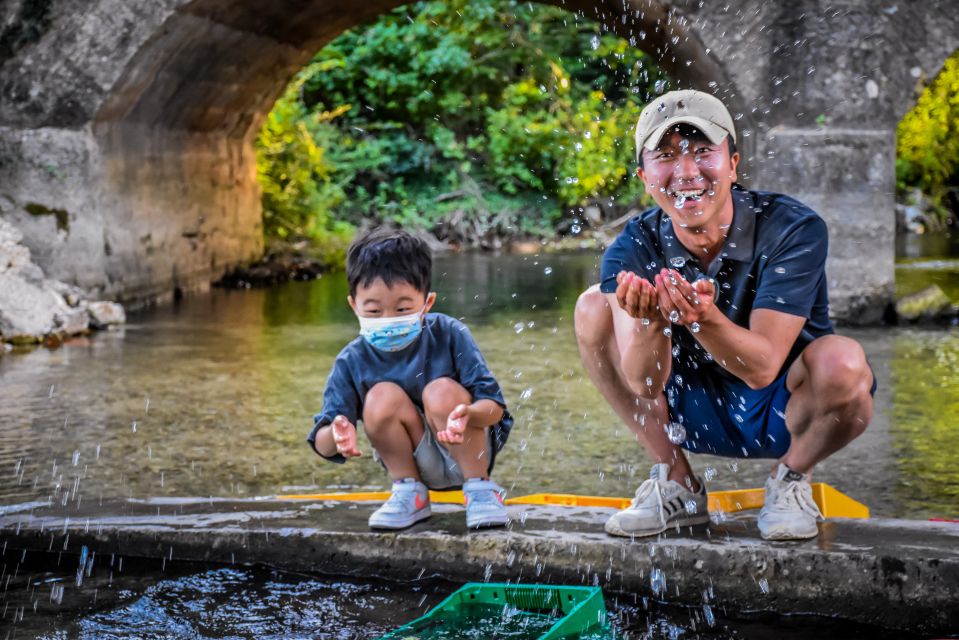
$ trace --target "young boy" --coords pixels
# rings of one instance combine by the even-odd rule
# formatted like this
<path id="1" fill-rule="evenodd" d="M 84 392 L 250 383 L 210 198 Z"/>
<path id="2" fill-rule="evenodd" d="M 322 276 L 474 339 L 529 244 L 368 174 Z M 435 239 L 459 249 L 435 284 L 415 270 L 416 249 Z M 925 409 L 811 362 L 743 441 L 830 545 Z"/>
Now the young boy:
<path id="1" fill-rule="evenodd" d="M 337 464 L 359 455 L 355 423 L 361 419 L 375 455 L 393 478 L 392 495 L 369 519 L 371 529 L 402 529 L 431 516 L 428 490 L 463 488 L 468 528 L 506 525 L 505 490 L 488 478 L 497 452 L 503 447 L 513 422 L 498 385 L 465 325 L 449 316 L 429 312 L 437 295 L 430 291 L 432 258 L 426 243 L 402 231 L 379 228 L 354 240 L 347 253 L 348 302 L 359 320 L 361 334 L 339 353 L 325 387 L 322 412 L 315 416 L 308 442 L 320 456 Z"/>

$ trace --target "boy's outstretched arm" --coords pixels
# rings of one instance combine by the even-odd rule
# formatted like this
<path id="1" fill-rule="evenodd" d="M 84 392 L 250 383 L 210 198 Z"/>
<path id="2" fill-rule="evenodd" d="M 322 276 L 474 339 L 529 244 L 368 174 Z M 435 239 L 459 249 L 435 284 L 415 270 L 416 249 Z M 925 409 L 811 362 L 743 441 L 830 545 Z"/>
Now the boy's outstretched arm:
<path id="1" fill-rule="evenodd" d="M 339 415 L 334 418 L 333 422 L 317 431 L 314 443 L 314 447 L 321 456 L 328 458 L 332 457 L 338 453 L 347 458 L 361 456 L 362 452 L 358 449 L 356 428 L 344 415 Z"/>
<path id="2" fill-rule="evenodd" d="M 461 444 L 464 439 L 464 433 L 467 428 L 485 429 L 499 422 L 505 413 L 502 406 L 494 400 L 484 398 L 469 404 L 458 404 L 449 415 L 445 429 L 437 432 L 436 437 L 439 442 L 447 444 Z"/>

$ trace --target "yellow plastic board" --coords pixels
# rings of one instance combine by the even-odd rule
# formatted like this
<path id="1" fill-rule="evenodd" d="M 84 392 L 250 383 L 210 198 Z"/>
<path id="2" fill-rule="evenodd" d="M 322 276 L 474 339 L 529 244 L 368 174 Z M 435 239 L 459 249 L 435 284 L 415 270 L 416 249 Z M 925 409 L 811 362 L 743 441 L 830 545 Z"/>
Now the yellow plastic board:
<path id="1" fill-rule="evenodd" d="M 601 507 L 620 509 L 625 508 L 631 502 L 629 498 L 542 493 L 506 499 L 506 505 L 530 504 L 564 506 Z M 824 483 L 814 483 L 812 487 L 814 499 L 825 517 L 869 518 L 869 509 L 864 505 Z M 714 491 L 708 493 L 708 507 L 711 512 L 737 512 L 761 507 L 764 499 L 764 489 L 744 489 L 746 490 Z M 379 501 L 385 501 L 390 497 L 390 492 L 367 492 L 281 495 L 277 498 L 285 500 Z M 464 504 L 463 491 L 430 491 L 430 499 L 432 503 Z"/>

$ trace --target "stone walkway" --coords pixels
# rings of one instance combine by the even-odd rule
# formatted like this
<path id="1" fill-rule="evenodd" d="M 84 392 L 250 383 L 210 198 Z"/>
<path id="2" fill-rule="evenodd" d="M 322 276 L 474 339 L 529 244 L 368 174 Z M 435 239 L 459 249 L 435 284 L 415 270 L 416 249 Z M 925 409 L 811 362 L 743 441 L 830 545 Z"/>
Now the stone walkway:
<path id="1" fill-rule="evenodd" d="M 609 592 L 634 593 L 676 603 L 700 605 L 706 602 L 733 610 L 817 613 L 888 627 L 940 634 L 959 631 L 959 524 L 897 520 L 831 520 L 821 525 L 821 536 L 811 541 L 770 543 L 759 539 L 754 512 L 733 517 L 722 524 L 634 540 L 608 537 L 601 527 L 610 509 L 517 505 L 509 508 L 513 522 L 506 530 L 466 531 L 462 506 L 434 505 L 434 517 L 402 533 L 371 533 L 365 522 L 377 503 L 299 502 L 280 500 L 223 501 L 214 499 L 110 503 L 77 508 L 39 507 L 0 511 L 0 536 L 5 563 L 27 551 L 79 554 L 82 546 L 101 554 L 220 563 L 263 564 L 294 571 L 403 580 L 433 575 L 457 582 L 485 580 L 600 585 Z"/>

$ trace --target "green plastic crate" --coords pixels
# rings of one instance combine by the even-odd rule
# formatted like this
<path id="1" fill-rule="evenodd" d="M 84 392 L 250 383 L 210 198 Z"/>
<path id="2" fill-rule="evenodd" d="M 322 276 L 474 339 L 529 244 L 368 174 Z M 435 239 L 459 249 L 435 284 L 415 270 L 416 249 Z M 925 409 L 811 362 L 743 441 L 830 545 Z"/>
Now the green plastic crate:
<path id="1" fill-rule="evenodd" d="M 603 636 L 607 626 L 605 605 L 601 588 L 593 587 L 513 584 L 497 583 L 469 583 L 460 588 L 427 614 L 383 636 L 378 640 L 436 640 L 478 638 L 512 638 L 527 640 L 558 640 L 566 638 L 577 638 L 587 633 Z"/>

